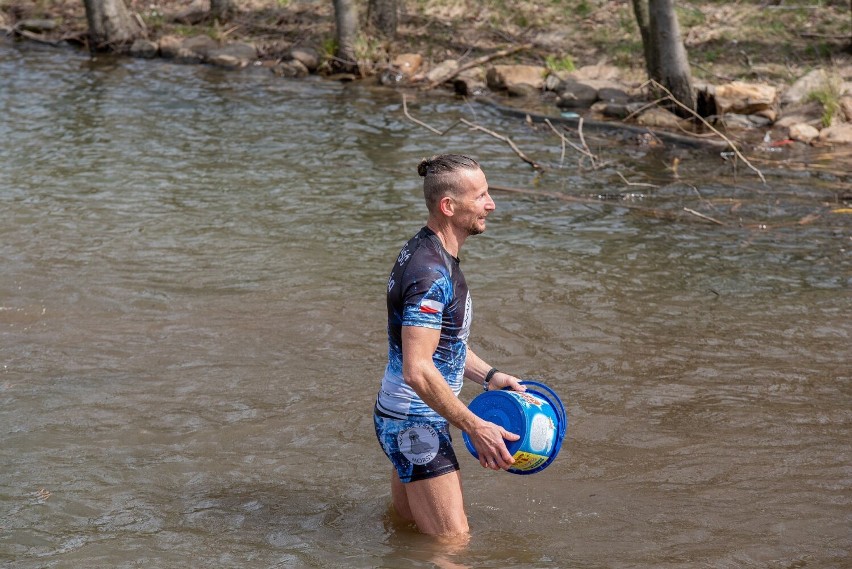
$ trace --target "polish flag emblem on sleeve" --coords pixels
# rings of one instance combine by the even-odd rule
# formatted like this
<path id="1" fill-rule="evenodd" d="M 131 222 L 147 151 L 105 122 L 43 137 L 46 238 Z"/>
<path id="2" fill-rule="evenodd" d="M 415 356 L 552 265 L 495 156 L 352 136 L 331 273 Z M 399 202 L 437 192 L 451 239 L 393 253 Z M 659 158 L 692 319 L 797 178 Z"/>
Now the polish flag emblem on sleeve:
<path id="1" fill-rule="evenodd" d="M 442 312 L 445 305 L 435 300 L 428 299 L 424 299 L 420 304 L 420 311 L 424 313 L 431 314 L 437 314 Z"/>

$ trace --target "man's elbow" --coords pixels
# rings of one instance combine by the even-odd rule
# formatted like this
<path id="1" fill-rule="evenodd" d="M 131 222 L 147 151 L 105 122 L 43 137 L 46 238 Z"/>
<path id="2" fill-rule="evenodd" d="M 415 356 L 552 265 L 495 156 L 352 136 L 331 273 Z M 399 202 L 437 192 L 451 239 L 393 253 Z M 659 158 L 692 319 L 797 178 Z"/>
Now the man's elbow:
<path id="1" fill-rule="evenodd" d="M 427 376 L 422 369 L 416 366 L 405 366 L 403 370 L 403 378 L 406 384 L 410 387 L 417 393 L 421 393 L 427 384 Z"/>

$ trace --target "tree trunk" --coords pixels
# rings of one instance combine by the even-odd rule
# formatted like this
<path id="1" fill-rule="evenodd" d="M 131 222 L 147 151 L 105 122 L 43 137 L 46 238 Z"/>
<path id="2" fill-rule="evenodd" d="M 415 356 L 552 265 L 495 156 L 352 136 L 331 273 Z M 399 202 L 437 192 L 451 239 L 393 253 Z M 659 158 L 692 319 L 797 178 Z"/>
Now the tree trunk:
<path id="1" fill-rule="evenodd" d="M 633 0 L 633 5 L 642 38 L 648 76 L 670 91 L 677 100 L 693 111 L 696 109 L 696 96 L 693 89 L 691 74 L 686 51 L 681 38 L 679 26 L 674 7 L 674 0 Z M 682 108 L 673 105 L 672 109 L 679 114 L 688 115 Z"/>
<path id="2" fill-rule="evenodd" d="M 398 0 L 369 0 L 368 7 L 368 21 L 370 25 L 384 36 L 388 38 L 394 38 L 397 32 L 398 18 Z"/>
<path id="3" fill-rule="evenodd" d="M 656 49 L 655 43 L 651 40 L 650 25 L 650 20 L 648 8 L 648 0 L 632 0 L 633 9 L 640 32 L 643 48 L 646 70 L 649 78 L 660 76 L 657 71 L 659 59 Z"/>
<path id="4" fill-rule="evenodd" d="M 337 46 L 334 60 L 332 67 L 337 71 L 358 73 L 358 65 L 355 50 L 355 42 L 357 37 L 358 21 L 357 11 L 354 0 L 334 0 L 334 5 L 336 21 L 336 38 Z"/>
<path id="5" fill-rule="evenodd" d="M 232 14 L 234 9 L 233 2 L 230 0 L 210 0 L 210 15 L 211 19 L 217 20 L 220 22 L 224 22 L 228 20 Z"/>
<path id="6" fill-rule="evenodd" d="M 651 36 L 657 48 L 659 71 L 659 79 L 654 78 L 670 91 L 675 98 L 690 109 L 694 111 L 696 107 L 696 98 L 693 90 L 691 74 L 686 51 L 682 41 L 678 22 L 674 7 L 674 0 L 648 0 L 649 4 L 650 28 Z"/>
<path id="7" fill-rule="evenodd" d="M 143 36 L 143 28 L 135 18 L 129 13 L 124 4 L 123 0 L 84 0 L 89 30 L 89 36 L 92 50 L 113 49 L 120 48 Z"/>

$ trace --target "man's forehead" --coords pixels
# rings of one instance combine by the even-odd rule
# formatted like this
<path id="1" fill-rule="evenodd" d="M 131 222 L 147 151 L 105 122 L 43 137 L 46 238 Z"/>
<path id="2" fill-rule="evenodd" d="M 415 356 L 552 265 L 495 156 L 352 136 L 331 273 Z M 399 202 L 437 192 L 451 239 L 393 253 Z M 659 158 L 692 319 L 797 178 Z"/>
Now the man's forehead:
<path id="1" fill-rule="evenodd" d="M 484 173 L 481 169 L 477 168 L 478 169 L 467 169 L 462 171 L 466 181 L 465 185 L 475 190 L 487 189 L 488 183 Z"/>

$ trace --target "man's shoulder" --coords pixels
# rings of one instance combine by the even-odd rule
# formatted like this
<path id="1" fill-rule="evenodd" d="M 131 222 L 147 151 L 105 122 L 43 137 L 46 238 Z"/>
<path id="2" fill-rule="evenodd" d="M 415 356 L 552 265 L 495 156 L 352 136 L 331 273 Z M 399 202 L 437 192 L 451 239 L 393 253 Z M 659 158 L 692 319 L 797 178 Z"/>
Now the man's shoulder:
<path id="1" fill-rule="evenodd" d="M 437 244 L 433 233 L 425 227 L 407 241 L 401 250 L 397 262 L 398 265 L 408 265 L 414 259 L 418 264 L 423 263 L 430 264 L 436 261 L 443 262 L 441 253 L 442 249 L 439 242 Z"/>

